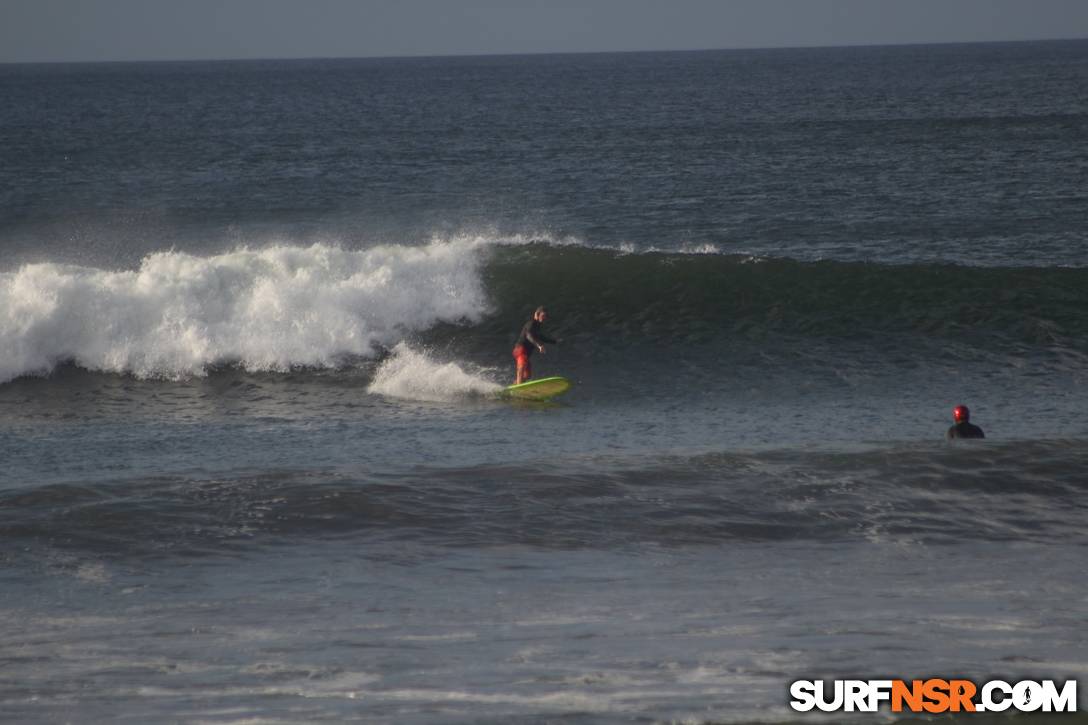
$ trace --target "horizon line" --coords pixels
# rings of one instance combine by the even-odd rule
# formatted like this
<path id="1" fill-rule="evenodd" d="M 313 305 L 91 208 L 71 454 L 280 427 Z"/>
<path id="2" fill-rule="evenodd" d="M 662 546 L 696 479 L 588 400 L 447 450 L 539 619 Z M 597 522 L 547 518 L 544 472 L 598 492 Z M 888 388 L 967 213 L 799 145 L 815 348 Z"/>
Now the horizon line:
<path id="1" fill-rule="evenodd" d="M 426 53 L 395 55 L 323 55 L 231 57 L 183 58 L 80 60 L 50 60 L 0 61 L 0 66 L 23 65 L 69 65 L 169 63 L 220 63 L 243 62 L 360 60 L 397 60 L 459 58 L 494 58 L 599 55 L 646 54 L 657 53 L 694 53 L 824 49 L 920 47 L 970 45 L 991 45 L 1083 42 L 1088 40 L 1087 36 L 1079 37 L 950 41 L 923 41 L 880 43 L 849 43 L 824 45 L 741 46 L 680 49 L 674 48 L 614 50 L 582 50 L 473 53 Z"/>

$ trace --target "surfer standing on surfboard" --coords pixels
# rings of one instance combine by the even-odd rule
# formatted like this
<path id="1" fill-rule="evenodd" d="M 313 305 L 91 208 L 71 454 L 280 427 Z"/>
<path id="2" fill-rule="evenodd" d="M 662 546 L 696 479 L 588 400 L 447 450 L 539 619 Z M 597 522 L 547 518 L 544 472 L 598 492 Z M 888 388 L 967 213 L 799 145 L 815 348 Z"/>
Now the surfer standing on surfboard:
<path id="1" fill-rule="evenodd" d="M 513 349 L 513 356 L 516 362 L 516 375 L 515 386 L 528 381 L 532 376 L 531 358 L 534 348 L 544 355 L 545 351 L 544 343 L 557 344 L 558 340 L 552 339 L 543 333 L 542 326 L 547 319 L 547 312 L 544 306 L 540 306 L 535 311 L 532 317 L 522 328 L 518 339 Z"/>

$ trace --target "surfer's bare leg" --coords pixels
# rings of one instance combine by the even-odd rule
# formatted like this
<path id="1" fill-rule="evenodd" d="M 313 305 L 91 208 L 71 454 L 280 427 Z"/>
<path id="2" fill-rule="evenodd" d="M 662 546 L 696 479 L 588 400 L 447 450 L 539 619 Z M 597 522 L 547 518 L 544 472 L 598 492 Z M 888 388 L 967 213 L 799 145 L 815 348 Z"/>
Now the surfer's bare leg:
<path id="1" fill-rule="evenodd" d="M 528 362 L 528 358 L 524 357 L 518 359 L 515 384 L 520 384 L 528 381 L 531 377 L 531 367 Z"/>

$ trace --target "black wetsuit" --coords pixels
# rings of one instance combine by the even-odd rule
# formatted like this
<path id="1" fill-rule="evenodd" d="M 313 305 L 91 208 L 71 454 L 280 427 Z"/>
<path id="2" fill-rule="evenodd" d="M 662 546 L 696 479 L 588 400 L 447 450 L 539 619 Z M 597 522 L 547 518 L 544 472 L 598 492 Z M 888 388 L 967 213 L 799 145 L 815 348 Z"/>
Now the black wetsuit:
<path id="1" fill-rule="evenodd" d="M 520 345 L 523 349 L 526 355 L 531 355 L 536 350 L 538 345 L 545 343 L 550 344 L 557 344 L 557 341 L 545 335 L 542 330 L 542 323 L 534 319 L 530 319 L 523 327 L 517 341 L 516 346 Z"/>
<path id="2" fill-rule="evenodd" d="M 986 438 L 981 428 L 968 422 L 962 422 L 954 425 L 949 428 L 947 434 L 947 439 L 981 439 Z"/>

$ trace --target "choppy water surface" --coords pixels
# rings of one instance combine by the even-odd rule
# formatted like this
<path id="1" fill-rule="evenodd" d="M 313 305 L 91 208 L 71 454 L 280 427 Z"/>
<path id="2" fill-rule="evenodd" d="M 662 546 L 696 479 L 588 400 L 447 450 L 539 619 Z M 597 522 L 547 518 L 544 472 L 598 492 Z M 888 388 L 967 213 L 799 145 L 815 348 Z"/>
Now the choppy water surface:
<path id="1" fill-rule="evenodd" d="M 788 682 L 819 677 L 1074 678 L 1085 672 L 1084 498 L 1088 448 L 1088 244 L 1083 227 L 1088 44 L 1071 43 L 491 58 L 1 67 L 0 189 L 0 709 L 15 722 L 177 720 L 207 722 L 747 721 L 788 719 Z M 510 348 L 520 324 L 543 302 L 562 343 L 533 358 L 538 373 L 568 375 L 576 387 L 555 404 L 510 405 L 495 396 L 514 376 Z M 954 404 L 968 403 L 988 440 L 948 445 L 942 438 Z"/>

